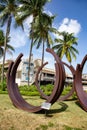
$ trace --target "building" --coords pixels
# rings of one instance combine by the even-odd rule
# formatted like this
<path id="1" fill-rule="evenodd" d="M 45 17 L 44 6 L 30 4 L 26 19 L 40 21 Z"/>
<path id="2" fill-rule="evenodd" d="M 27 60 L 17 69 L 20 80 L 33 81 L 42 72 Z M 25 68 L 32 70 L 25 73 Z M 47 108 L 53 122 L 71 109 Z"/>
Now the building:
<path id="1" fill-rule="evenodd" d="M 28 84 L 28 77 L 29 79 L 29 83 L 32 84 L 34 76 L 34 68 L 33 55 L 31 56 L 30 69 L 30 74 L 29 75 L 31 76 L 28 76 L 28 72 L 29 68 L 28 59 L 23 59 L 19 65 L 17 70 L 16 79 L 16 83 L 18 83 L 18 85 L 23 85 Z"/>
<path id="2" fill-rule="evenodd" d="M 16 79 L 16 83 L 18 83 L 18 85 L 23 85 L 28 84 L 28 68 L 29 70 L 28 64 L 28 60 L 26 59 L 27 60 L 22 60 L 17 70 Z M 41 72 L 42 73 L 41 78 L 41 82 L 42 84 L 49 83 L 53 83 L 54 82 L 55 72 L 54 70 L 44 67 Z M 38 59 L 34 61 L 33 62 L 33 58 L 31 58 L 30 69 L 29 83 L 30 85 L 34 83 L 35 81 L 35 77 L 38 69 L 41 65 L 41 61 L 42 60 Z M 38 80 L 40 80 L 40 77 L 38 77 Z"/>
<path id="3" fill-rule="evenodd" d="M 50 68 L 44 67 L 43 68 L 41 72 L 42 73 L 41 76 L 41 83 L 43 84 L 48 83 L 52 83 L 53 84 L 55 80 L 55 70 Z M 41 59 L 36 59 L 34 62 L 34 73 L 35 75 L 38 69 L 41 65 Z M 38 80 L 40 80 L 40 77 L 38 77 Z"/>

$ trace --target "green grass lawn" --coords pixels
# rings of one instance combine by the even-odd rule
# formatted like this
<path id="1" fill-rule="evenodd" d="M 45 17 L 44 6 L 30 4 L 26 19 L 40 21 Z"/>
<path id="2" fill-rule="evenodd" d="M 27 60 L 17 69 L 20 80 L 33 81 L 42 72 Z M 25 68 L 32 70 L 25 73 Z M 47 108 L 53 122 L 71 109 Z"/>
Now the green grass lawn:
<path id="1" fill-rule="evenodd" d="M 60 102 L 57 102 L 51 106 L 51 109 L 46 113 L 48 113 L 47 116 L 44 114 L 39 114 L 31 113 L 21 110 L 18 109 L 14 107 L 8 95 L 9 94 L 0 94 L 0 130 L 87 130 L 87 114 L 79 105 L 77 100 L 73 100 Z M 34 105 L 40 105 L 40 104 L 45 101 L 38 96 L 24 96 L 25 100 L 28 102 L 32 103 Z"/>

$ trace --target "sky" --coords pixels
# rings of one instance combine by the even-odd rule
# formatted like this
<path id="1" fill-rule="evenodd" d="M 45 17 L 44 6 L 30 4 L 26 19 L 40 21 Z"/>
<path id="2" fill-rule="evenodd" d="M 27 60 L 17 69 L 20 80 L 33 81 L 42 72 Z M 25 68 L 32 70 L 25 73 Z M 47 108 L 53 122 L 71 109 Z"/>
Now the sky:
<path id="1" fill-rule="evenodd" d="M 81 62 L 83 58 L 87 53 L 87 0 L 52 0 L 51 2 L 47 3 L 45 7 L 44 6 L 44 11 L 48 13 L 50 15 L 56 15 L 56 16 L 53 23 L 53 27 L 54 27 L 60 31 L 66 31 L 70 33 L 74 33 L 76 35 L 74 36 L 78 38 L 78 46 L 75 48 L 79 51 L 79 55 L 77 55 L 77 59 L 75 61 L 73 58 L 72 63 L 72 64 L 75 68 L 77 64 L 77 63 L 81 63 Z M 32 17 L 32 16 L 28 18 L 24 21 L 24 33 L 20 27 L 19 27 L 16 29 L 14 29 L 13 22 L 11 28 L 11 39 L 10 43 L 15 49 L 15 51 L 12 56 L 7 55 L 6 59 L 7 58 L 14 59 L 21 53 L 23 53 L 24 57 L 22 58 L 28 58 L 30 47 L 29 47 L 31 42 L 28 37 L 28 33 L 30 24 L 31 23 L 33 18 Z M 54 64 L 54 59 L 51 55 L 51 54 L 45 52 L 45 61 L 49 61 L 49 63 L 48 67 L 53 68 Z M 38 51 L 35 46 L 33 49 L 33 58 L 35 59 L 39 59 L 41 58 L 42 50 L 42 45 Z M 63 61 L 68 63 L 65 57 L 64 56 Z M 4 28 L 5 30 L 5 27 Z"/>

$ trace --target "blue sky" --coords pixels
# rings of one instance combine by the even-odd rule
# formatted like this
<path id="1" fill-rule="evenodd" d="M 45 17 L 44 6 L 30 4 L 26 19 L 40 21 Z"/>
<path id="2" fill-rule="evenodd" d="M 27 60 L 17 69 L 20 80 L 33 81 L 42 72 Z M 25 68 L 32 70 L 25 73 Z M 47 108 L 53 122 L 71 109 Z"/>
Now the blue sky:
<path id="1" fill-rule="evenodd" d="M 71 33 L 73 32 L 78 39 L 78 44 L 77 48 L 79 52 L 79 55 L 77 55 L 77 59 L 72 61 L 72 65 L 76 66 L 77 63 L 81 63 L 82 59 L 87 53 L 87 0 L 52 0 L 51 2 L 47 4 L 44 8 L 45 11 L 51 15 L 51 14 L 56 15 L 56 17 L 53 23 L 53 26 L 57 28 L 60 31 L 69 31 L 67 32 Z M 28 26 L 30 22 L 28 21 L 32 21 L 32 15 L 30 18 L 26 19 L 24 23 L 25 31 L 24 33 L 21 29 L 21 28 L 14 29 L 13 25 L 12 23 L 11 32 L 11 40 L 10 44 L 14 46 L 15 48 L 15 53 L 13 53 L 13 56 L 8 56 L 7 54 L 7 58 L 13 59 L 17 57 L 21 52 L 24 54 L 24 58 L 28 57 L 29 53 L 29 49 L 30 41 L 27 36 L 28 34 Z M 34 59 L 39 58 L 41 58 L 42 47 L 38 50 L 37 51 L 35 47 L 33 49 L 33 53 Z M 49 67 L 53 67 L 53 65 L 54 61 L 52 56 L 50 54 L 46 53 L 45 54 L 45 61 L 49 60 Z M 63 61 L 67 62 L 68 61 L 64 58 L 63 57 Z"/>

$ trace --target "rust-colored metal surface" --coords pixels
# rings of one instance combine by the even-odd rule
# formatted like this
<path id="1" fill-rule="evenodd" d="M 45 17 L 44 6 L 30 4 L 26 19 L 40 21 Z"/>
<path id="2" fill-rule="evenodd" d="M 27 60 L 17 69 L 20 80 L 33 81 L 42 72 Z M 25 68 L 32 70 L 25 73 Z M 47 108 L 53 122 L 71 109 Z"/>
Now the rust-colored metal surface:
<path id="1" fill-rule="evenodd" d="M 40 88 L 40 86 L 38 82 L 38 78 L 40 73 L 44 66 L 48 64 L 48 62 L 44 63 L 42 66 L 41 65 L 37 71 L 35 80 L 35 84 L 42 98 L 47 99 L 48 99 L 49 96 L 45 95 L 44 93 Z"/>
<path id="2" fill-rule="evenodd" d="M 71 89 L 69 93 L 64 96 L 60 96 L 58 99 L 58 101 L 62 101 L 68 99 L 71 95 L 72 97 L 72 93 L 73 94 L 75 90 L 74 88 L 74 84 L 75 70 L 74 68 L 71 64 L 70 66 L 64 62 L 63 63 L 62 61 L 63 65 L 67 66 L 67 69 L 68 67 L 71 72 L 73 76 L 73 84 Z M 40 66 L 36 74 L 35 84 L 37 88 L 40 93 L 42 98 L 47 99 L 49 99 L 47 98 L 50 97 L 45 94 L 44 93 L 40 88 L 39 84 L 38 83 L 38 79 L 40 72 L 47 63 L 48 65 L 48 62 L 44 63 L 41 67 Z"/>
<path id="3" fill-rule="evenodd" d="M 64 87 L 65 77 L 65 72 L 64 67 L 61 61 L 57 55 L 56 55 L 52 49 L 46 49 L 47 52 L 51 53 L 54 57 L 56 62 L 55 66 L 56 70 L 56 75 L 57 73 L 61 74 L 57 76 L 57 82 L 59 83 L 58 90 L 56 90 L 55 99 L 55 101 L 58 99 L 62 92 Z M 36 74 L 35 83 L 36 86 L 41 95 L 42 98 L 43 96 L 43 98 L 48 100 L 51 96 L 52 95 L 49 96 L 45 95 L 43 91 L 41 90 L 39 85 L 38 82 L 38 77 L 40 72 L 45 65 L 49 63 L 47 62 L 43 64 L 38 70 Z M 56 86 L 56 81 L 55 84 L 54 86 Z M 55 90 L 56 89 L 52 90 L 55 91 Z M 60 61 L 60 65 L 59 63 Z"/>
<path id="4" fill-rule="evenodd" d="M 77 96 L 79 100 L 80 104 L 85 111 L 87 111 L 87 93 L 85 92 L 84 92 L 82 84 L 82 74 L 83 68 L 85 64 L 85 63 L 87 60 L 87 54 L 83 59 L 82 63 L 81 64 L 77 64 L 76 72 L 75 77 L 75 88 Z"/>
<path id="5" fill-rule="evenodd" d="M 42 106 L 34 106 L 26 102 L 21 95 L 19 91 L 18 86 L 15 81 L 16 74 L 18 66 L 21 61 L 21 56 L 22 58 L 23 54 L 20 54 L 16 60 L 15 62 L 11 62 L 11 63 L 8 70 L 7 77 L 7 86 L 8 92 L 12 102 L 13 102 L 14 106 L 16 106 L 18 108 L 25 110 L 29 112 L 38 112 L 44 109 L 40 107 Z M 56 73 L 55 78 L 55 83 L 54 88 L 51 95 L 47 98 L 46 102 L 51 103 L 51 104 L 55 103 L 55 102 L 61 94 L 62 91 L 64 87 L 65 73 L 63 65 L 61 61 L 58 57 L 53 51 L 52 49 L 47 49 L 48 52 L 52 54 L 55 58 L 56 61 L 55 66 Z"/>
<path id="6" fill-rule="evenodd" d="M 40 106 L 36 107 L 33 106 L 27 103 L 20 94 L 18 88 L 17 84 L 15 83 L 15 79 L 17 68 L 21 60 L 22 54 L 21 53 L 15 62 L 14 64 L 13 61 L 10 65 L 7 75 L 7 86 L 9 95 L 15 107 L 16 106 L 18 108 L 25 110 L 29 112 L 36 112 L 41 110 L 41 107 Z"/>
<path id="7" fill-rule="evenodd" d="M 69 93 L 64 96 L 59 96 L 61 97 L 57 100 L 59 101 L 63 101 L 67 99 L 72 96 L 75 90 L 74 85 L 74 83 L 75 71 L 74 67 L 71 65 L 69 66 L 67 63 L 63 62 L 62 63 L 71 71 L 73 78 L 73 80 L 72 87 Z"/>

